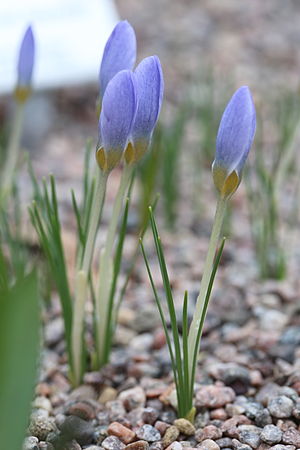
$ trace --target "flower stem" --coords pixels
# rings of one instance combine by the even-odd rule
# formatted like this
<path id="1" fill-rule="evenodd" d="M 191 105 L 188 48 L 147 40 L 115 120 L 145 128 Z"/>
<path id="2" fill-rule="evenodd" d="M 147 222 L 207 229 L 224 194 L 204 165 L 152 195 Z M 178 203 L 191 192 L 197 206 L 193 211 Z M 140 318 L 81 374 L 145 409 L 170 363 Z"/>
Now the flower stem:
<path id="1" fill-rule="evenodd" d="M 97 344 L 98 362 L 101 366 L 106 362 L 104 356 L 106 353 L 105 349 L 107 344 L 105 340 L 107 327 L 112 326 L 107 321 L 109 310 L 109 296 L 111 287 L 113 272 L 113 263 L 112 252 L 116 234 L 120 214 L 127 188 L 132 175 L 132 167 L 128 165 L 124 168 L 118 191 L 116 197 L 108 230 L 105 246 L 101 252 L 98 285 L 98 293 L 96 299 L 96 312 L 97 334 Z"/>
<path id="2" fill-rule="evenodd" d="M 215 217 L 210 239 L 208 251 L 205 263 L 199 292 L 193 317 L 190 327 L 188 339 L 189 361 L 189 374 L 193 373 L 193 367 L 194 353 L 198 354 L 200 347 L 200 339 L 197 346 L 197 336 L 201 320 L 202 313 L 208 287 L 213 267 L 214 259 L 220 236 L 226 208 L 227 202 L 226 198 L 219 197 L 216 209 Z M 190 380 L 192 385 L 194 380 Z"/>
<path id="3" fill-rule="evenodd" d="M 84 250 L 82 262 L 78 269 L 76 274 L 75 289 L 74 311 L 72 325 L 72 356 L 73 374 L 74 382 L 76 385 L 80 383 L 82 372 L 82 355 L 84 307 L 87 294 L 88 282 L 87 284 L 93 253 L 98 225 L 102 210 L 104 201 L 108 174 L 99 170 L 97 172 L 96 186 L 94 195 L 91 215 L 88 228 L 86 243 Z"/>
<path id="4" fill-rule="evenodd" d="M 8 195 L 11 189 L 14 172 L 17 164 L 19 154 L 21 135 L 23 123 L 24 115 L 24 102 L 16 102 L 16 109 L 7 150 L 6 160 L 2 171 L 3 177 L 1 185 L 2 185 L 2 195 Z"/>

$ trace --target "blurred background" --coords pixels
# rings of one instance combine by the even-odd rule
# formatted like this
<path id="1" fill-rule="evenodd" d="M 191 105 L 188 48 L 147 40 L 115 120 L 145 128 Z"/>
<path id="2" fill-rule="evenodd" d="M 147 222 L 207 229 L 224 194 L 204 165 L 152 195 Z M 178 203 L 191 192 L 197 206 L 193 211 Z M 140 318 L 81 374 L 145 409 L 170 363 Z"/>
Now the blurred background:
<path id="1" fill-rule="evenodd" d="M 67 161 L 71 153 L 73 167 L 87 137 L 96 136 L 95 101 L 97 94 L 97 79 L 102 49 L 111 30 L 118 19 L 128 19 L 135 29 L 137 34 L 139 59 L 150 54 L 156 54 L 160 57 L 165 74 L 166 98 L 163 115 L 168 111 L 168 102 L 172 105 L 183 101 L 193 88 L 205 88 L 205 79 L 210 73 L 220 83 L 229 82 L 232 86 L 223 100 L 227 101 L 235 88 L 243 84 L 249 84 L 256 98 L 261 101 L 283 89 L 297 90 L 300 70 L 300 3 L 296 0 L 272 0 L 244 2 L 237 0 L 154 0 L 150 2 L 141 0 L 91 0 L 87 3 L 83 0 L 28 1 L 15 0 L 0 3 L 0 54 L 1 124 L 7 123 L 12 108 L 9 91 L 14 86 L 14 72 L 20 40 L 28 23 L 32 23 L 37 40 L 37 62 L 34 77 L 34 87 L 36 91 L 29 104 L 23 140 L 24 146 L 33 153 L 34 159 L 45 163 L 45 173 L 57 169 L 53 161 L 64 154 L 68 173 L 71 177 L 71 168 Z M 64 170 L 60 161 L 58 169 Z"/>

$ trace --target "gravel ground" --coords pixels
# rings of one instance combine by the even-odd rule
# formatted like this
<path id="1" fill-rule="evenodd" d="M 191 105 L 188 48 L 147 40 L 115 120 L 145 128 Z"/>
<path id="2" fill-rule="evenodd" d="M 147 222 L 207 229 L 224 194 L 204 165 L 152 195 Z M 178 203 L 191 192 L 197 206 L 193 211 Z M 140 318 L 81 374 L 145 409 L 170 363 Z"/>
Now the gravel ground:
<path id="1" fill-rule="evenodd" d="M 245 205 L 245 194 L 242 185 L 233 200 L 234 211 L 232 239 L 227 243 L 205 326 L 195 388 L 196 419 L 193 425 L 183 419 L 176 420 L 174 388 L 167 349 L 147 277 L 143 264 L 139 264 L 120 313 L 119 322 L 111 364 L 101 371 L 86 373 L 82 387 L 72 390 L 68 382 L 60 308 L 55 297 L 51 309 L 45 313 L 45 349 L 42 356 L 41 371 L 24 449 L 71 450 L 81 449 L 130 450 L 152 450 L 194 448 L 205 450 L 233 449 L 242 450 L 295 450 L 300 448 L 300 366 L 299 263 L 296 256 L 291 263 L 292 269 L 284 282 L 258 282 Z M 300 1 L 254 0 L 250 2 L 205 0 L 153 0 L 149 2 L 128 0 L 117 2 L 122 16 L 133 24 L 137 32 L 140 56 L 157 53 L 162 60 L 166 81 L 166 103 L 176 103 L 190 84 L 197 82 L 199 74 L 210 65 L 219 79 L 232 78 L 234 85 L 247 84 L 262 97 L 286 85 L 296 90 L 299 80 L 300 58 Z M 82 149 L 87 135 L 95 138 L 96 130 L 94 104 L 97 88 L 93 86 L 48 94 L 40 93 L 32 99 L 28 121 L 24 143 L 35 150 L 32 157 L 39 177 L 53 171 L 57 177 L 63 222 L 68 225 L 64 234 L 68 257 L 71 262 L 74 249 L 74 222 L 70 220 L 70 186 L 78 189 L 82 166 Z M 184 196 L 190 189 L 189 182 L 183 186 L 177 233 L 162 232 L 174 292 L 179 308 L 184 290 L 189 289 L 191 303 L 196 299 L 213 211 L 214 200 L 212 183 L 208 173 L 204 177 L 202 196 L 208 199 L 200 219 L 194 204 Z M 114 195 L 119 174 L 116 170 L 112 175 L 108 204 Z M 153 245 L 150 239 L 146 242 L 156 275 L 158 268 L 153 252 Z M 130 254 L 135 244 L 135 235 L 127 239 L 126 255 Z M 25 175 L 20 178 L 21 187 L 26 191 L 28 179 Z M 105 212 L 104 223 L 109 215 L 109 207 Z"/>

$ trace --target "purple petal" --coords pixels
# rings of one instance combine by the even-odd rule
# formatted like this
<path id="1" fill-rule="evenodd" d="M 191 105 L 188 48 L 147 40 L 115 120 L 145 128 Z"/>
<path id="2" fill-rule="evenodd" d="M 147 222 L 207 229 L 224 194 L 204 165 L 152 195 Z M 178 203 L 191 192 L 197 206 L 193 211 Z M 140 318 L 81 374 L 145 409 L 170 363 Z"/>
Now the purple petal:
<path id="1" fill-rule="evenodd" d="M 256 114 L 250 90 L 247 86 L 241 86 L 232 97 L 225 110 L 222 117 L 218 132 L 216 144 L 216 154 L 214 164 L 215 167 L 220 167 L 226 170 L 228 174 L 235 170 L 239 173 L 243 168 L 254 138 L 256 123 Z"/>
<path id="2" fill-rule="evenodd" d="M 132 130 L 132 137 L 133 143 L 140 141 L 149 141 L 158 118 L 162 103 L 164 86 L 162 70 L 158 56 L 152 56 L 142 60 L 136 69 L 134 73 L 136 79 L 137 87 L 138 106 L 136 116 Z"/>
<path id="3" fill-rule="evenodd" d="M 99 123 L 100 145 L 107 151 L 117 152 L 121 154 L 126 147 L 135 115 L 137 106 L 136 90 L 134 77 L 132 71 L 125 70 L 118 73 L 108 84 L 103 97 L 102 106 Z"/>
<path id="4" fill-rule="evenodd" d="M 18 63 L 17 67 L 18 77 L 18 86 L 29 86 L 31 82 L 34 62 L 35 52 L 35 43 L 33 34 L 31 26 L 29 26 L 26 31 L 23 38 L 20 49 Z"/>
<path id="5" fill-rule="evenodd" d="M 121 21 L 116 25 L 107 42 L 105 47 L 101 64 L 99 77 L 100 79 L 100 95 L 103 97 L 106 88 L 110 80 L 120 71 L 126 69 L 132 69 L 136 60 L 136 38 L 135 33 L 131 25 L 126 21 Z"/>

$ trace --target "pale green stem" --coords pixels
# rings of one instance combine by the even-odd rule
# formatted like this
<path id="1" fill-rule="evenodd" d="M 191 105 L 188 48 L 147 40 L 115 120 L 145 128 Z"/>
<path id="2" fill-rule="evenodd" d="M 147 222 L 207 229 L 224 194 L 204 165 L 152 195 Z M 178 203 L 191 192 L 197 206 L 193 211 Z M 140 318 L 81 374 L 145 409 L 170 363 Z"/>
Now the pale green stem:
<path id="1" fill-rule="evenodd" d="M 75 284 L 75 294 L 72 327 L 72 359 L 75 385 L 80 383 L 82 369 L 82 339 L 84 315 L 84 307 L 87 295 L 88 285 L 87 281 L 92 259 L 99 220 L 102 210 L 105 196 L 108 173 L 98 170 L 96 176 L 96 184 L 88 230 L 86 244 L 84 250 L 82 264 L 77 270 Z"/>
<path id="2" fill-rule="evenodd" d="M 101 364 L 103 359 L 104 349 L 106 344 L 104 341 L 107 326 L 110 326 L 106 322 L 108 311 L 109 296 L 111 287 L 113 270 L 113 263 L 112 254 L 119 218 L 127 188 L 131 178 L 133 170 L 131 166 L 125 166 L 116 197 L 109 226 L 105 245 L 101 253 L 100 260 L 98 284 L 96 302 L 96 306 L 97 336 L 98 346 L 97 344 L 98 359 Z"/>
<path id="3" fill-rule="evenodd" d="M 3 169 L 2 174 L 3 178 L 1 183 L 2 189 L 2 195 L 6 195 L 10 192 L 12 185 L 13 176 L 15 171 L 18 160 L 20 145 L 24 114 L 24 102 L 16 102 L 16 109 L 14 118 L 7 150 L 6 159 Z"/>
<path id="4" fill-rule="evenodd" d="M 300 143 L 300 119 L 295 127 L 295 128 L 291 138 L 286 149 L 282 152 L 282 156 L 280 159 L 278 167 L 275 175 L 274 184 L 274 197 L 276 202 L 286 173 L 292 162 L 294 154 Z"/>
<path id="5" fill-rule="evenodd" d="M 85 300 L 87 288 L 87 275 L 83 270 L 79 270 L 76 275 L 75 288 L 75 299 L 73 313 L 71 338 L 72 342 L 72 352 L 73 378 L 75 385 L 80 384 L 82 371 L 82 338 L 83 324 L 84 310 Z"/>
<path id="6" fill-rule="evenodd" d="M 86 243 L 83 256 L 83 261 L 81 267 L 82 270 L 87 273 L 89 272 L 92 258 L 98 225 L 102 210 L 105 196 L 108 173 L 101 170 L 97 170 L 96 179 L 96 183 L 95 192 L 93 200 L 92 208 L 87 237 Z"/>
<path id="7" fill-rule="evenodd" d="M 199 294 L 197 300 L 195 310 L 189 331 L 188 342 L 189 373 L 192 374 L 193 358 L 195 352 L 198 354 L 200 347 L 200 341 L 198 344 L 196 349 L 196 342 L 202 314 L 204 303 L 206 296 L 212 271 L 215 256 L 218 245 L 225 213 L 227 201 L 226 199 L 220 197 L 218 201 L 214 221 L 209 244 L 208 252 L 207 254 L 202 277 Z"/>

